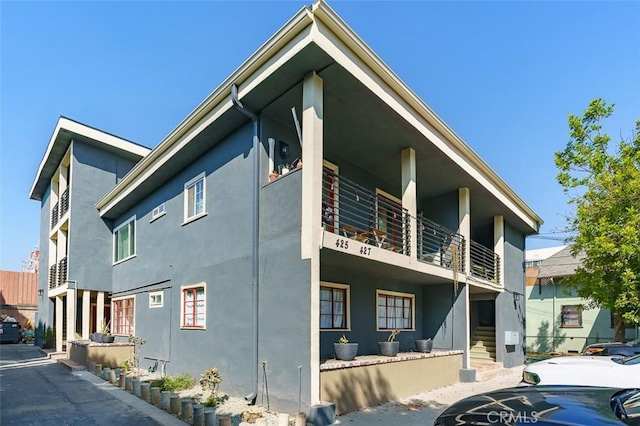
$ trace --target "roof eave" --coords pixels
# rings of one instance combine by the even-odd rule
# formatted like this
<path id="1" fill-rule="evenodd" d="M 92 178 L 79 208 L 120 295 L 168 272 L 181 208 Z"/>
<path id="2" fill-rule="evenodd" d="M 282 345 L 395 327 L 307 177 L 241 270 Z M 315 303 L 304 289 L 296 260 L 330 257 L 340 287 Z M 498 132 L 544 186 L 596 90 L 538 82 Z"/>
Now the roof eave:
<path id="1" fill-rule="evenodd" d="M 335 33 L 371 68 L 410 105 L 444 136 L 497 186 L 511 201 L 537 224 L 532 233 L 537 233 L 543 221 L 508 185 L 490 166 L 423 101 L 416 95 L 356 33 L 336 14 L 334 10 L 323 1 L 316 1 L 312 7 L 313 14 Z"/>
<path id="2" fill-rule="evenodd" d="M 126 191 L 129 186 L 133 184 L 138 176 L 157 160 L 193 126 L 203 118 L 219 104 L 230 98 L 230 88 L 233 83 L 240 85 L 257 69 L 267 61 L 285 44 L 293 38 L 312 22 L 309 8 L 305 6 L 285 24 L 211 93 L 150 152 L 147 156 L 129 171 L 114 188 L 110 191 L 96 204 L 101 216 L 105 216 L 117 203 L 117 198 Z"/>
<path id="3" fill-rule="evenodd" d="M 30 190 L 30 199 L 41 201 L 45 191 L 39 188 L 44 187 L 46 189 L 51 176 L 44 176 L 44 170 L 50 158 L 52 152 L 56 144 L 61 143 L 61 131 L 66 130 L 73 134 L 82 136 L 132 154 L 141 158 L 149 153 L 150 149 L 143 146 L 100 130 L 83 124 L 63 116 L 60 116 L 57 122 L 42 159 L 39 166 Z"/>

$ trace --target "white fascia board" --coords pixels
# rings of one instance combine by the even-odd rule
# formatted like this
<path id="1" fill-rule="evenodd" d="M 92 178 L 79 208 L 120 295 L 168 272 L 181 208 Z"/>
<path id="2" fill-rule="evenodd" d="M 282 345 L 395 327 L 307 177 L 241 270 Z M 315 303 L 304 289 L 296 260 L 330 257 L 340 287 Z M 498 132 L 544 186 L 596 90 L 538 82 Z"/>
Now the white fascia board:
<path id="1" fill-rule="evenodd" d="M 37 183 L 40 179 L 44 168 L 58 137 L 61 130 L 66 130 L 72 133 L 86 137 L 112 147 L 138 155 L 142 157 L 146 156 L 151 150 L 145 147 L 128 141 L 110 134 L 74 121 L 64 117 L 60 117 L 53 132 L 44 155 L 39 166 L 30 191 L 30 198 L 33 198 L 34 193 Z"/>
<path id="2" fill-rule="evenodd" d="M 143 159 L 126 174 L 121 181 L 96 204 L 102 218 L 115 206 L 164 164 L 197 135 L 216 119 L 233 106 L 231 101 L 230 90 L 232 84 L 238 84 L 238 99 L 263 81 L 275 70 L 310 42 L 308 28 L 313 22 L 308 8 L 304 7 L 268 40 L 246 61 L 239 67 L 202 102 Z"/>
<path id="3" fill-rule="evenodd" d="M 318 29 L 314 41 L 340 64 L 430 140 L 448 156 L 465 170 L 533 229 L 537 232 L 543 221 L 471 148 L 392 71 L 326 3 L 321 1 L 314 3 L 312 8 Z"/>

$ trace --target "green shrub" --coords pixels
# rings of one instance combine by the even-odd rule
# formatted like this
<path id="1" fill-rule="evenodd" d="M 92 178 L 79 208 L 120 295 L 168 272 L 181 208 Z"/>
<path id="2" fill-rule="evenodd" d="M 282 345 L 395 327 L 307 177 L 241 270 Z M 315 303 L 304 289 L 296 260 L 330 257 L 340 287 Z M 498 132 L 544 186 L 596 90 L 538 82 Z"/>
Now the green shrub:
<path id="1" fill-rule="evenodd" d="M 184 390 L 192 388 L 196 384 L 193 376 L 187 373 L 183 373 L 181 374 L 173 376 L 169 375 L 157 380 L 151 381 L 151 387 L 159 387 L 163 391 L 177 391 Z"/>
<path id="2" fill-rule="evenodd" d="M 54 348 L 54 344 L 55 338 L 54 330 L 50 327 L 47 327 L 44 333 L 43 340 L 43 348 L 46 349 L 50 349 Z"/>
<path id="3" fill-rule="evenodd" d="M 127 359 L 126 359 L 122 361 L 121 362 L 120 366 L 127 372 L 131 371 L 131 361 Z"/>
<path id="4" fill-rule="evenodd" d="M 203 390 L 211 390 L 214 394 L 217 390 L 222 380 L 218 368 L 211 368 L 202 374 L 199 382 Z"/>

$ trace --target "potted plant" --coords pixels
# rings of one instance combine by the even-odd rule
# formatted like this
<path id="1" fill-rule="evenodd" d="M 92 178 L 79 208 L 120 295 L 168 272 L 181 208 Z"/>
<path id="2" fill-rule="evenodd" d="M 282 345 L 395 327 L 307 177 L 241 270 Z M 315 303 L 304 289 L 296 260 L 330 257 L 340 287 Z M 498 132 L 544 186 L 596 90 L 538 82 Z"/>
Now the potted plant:
<path id="1" fill-rule="evenodd" d="M 354 359 L 357 354 L 358 347 L 358 343 L 349 343 L 349 342 L 344 333 L 337 343 L 334 343 L 334 348 L 335 356 L 337 360 L 350 361 Z"/>
<path id="2" fill-rule="evenodd" d="M 426 339 L 417 339 L 415 342 L 415 346 L 417 351 L 419 352 L 426 353 L 430 353 L 432 349 L 433 345 L 433 341 L 429 338 Z"/>
<path id="3" fill-rule="evenodd" d="M 110 330 L 110 322 L 103 321 L 99 331 L 94 334 L 95 341 L 101 343 L 112 343 L 114 340 L 114 336 L 111 335 Z"/>
<path id="4" fill-rule="evenodd" d="M 390 332 L 390 334 L 386 342 L 378 342 L 379 349 L 381 355 L 385 356 L 389 356 L 393 357 L 396 356 L 399 351 L 399 342 L 395 341 L 395 337 L 400 333 L 400 330 L 395 329 Z"/>

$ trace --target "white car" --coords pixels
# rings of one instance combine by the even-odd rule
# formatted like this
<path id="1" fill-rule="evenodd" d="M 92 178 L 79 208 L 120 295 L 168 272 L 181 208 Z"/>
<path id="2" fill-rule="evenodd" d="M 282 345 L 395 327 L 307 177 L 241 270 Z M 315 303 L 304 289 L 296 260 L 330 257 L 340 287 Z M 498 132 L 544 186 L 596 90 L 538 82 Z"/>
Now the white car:
<path id="1" fill-rule="evenodd" d="M 600 357 L 572 356 L 551 358 L 547 360 L 536 362 L 526 366 L 523 372 L 523 383 L 533 385 L 562 385 L 585 386 L 594 386 L 624 388 L 640 388 L 640 354 L 629 358 L 609 357 Z"/>

